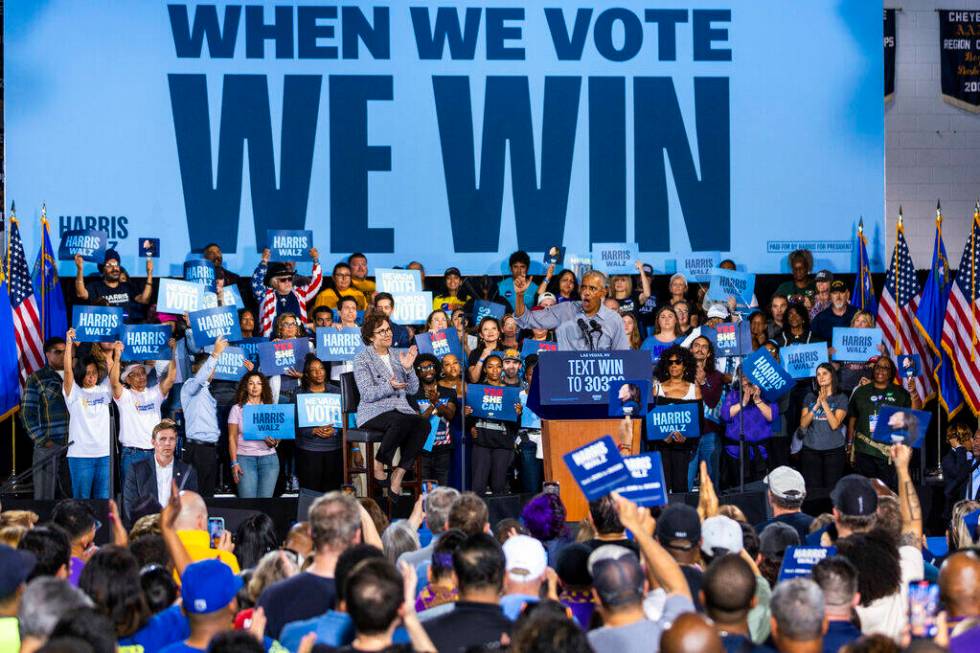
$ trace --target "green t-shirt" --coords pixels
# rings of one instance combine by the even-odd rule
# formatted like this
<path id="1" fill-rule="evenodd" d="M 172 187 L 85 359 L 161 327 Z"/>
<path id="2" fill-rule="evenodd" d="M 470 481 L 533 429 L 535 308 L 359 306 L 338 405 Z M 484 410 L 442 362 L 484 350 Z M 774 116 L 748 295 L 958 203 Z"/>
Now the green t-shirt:
<path id="1" fill-rule="evenodd" d="M 784 296 L 790 298 L 796 295 L 803 295 L 812 299 L 816 293 L 816 286 L 814 281 L 810 280 L 805 287 L 801 288 L 797 287 L 792 279 L 791 279 L 780 284 L 777 288 L 774 294 Z"/>
<path id="2" fill-rule="evenodd" d="M 851 397 L 848 408 L 848 417 L 856 417 L 855 432 L 863 434 L 871 438 L 877 421 L 878 413 L 881 407 L 886 406 L 911 407 L 911 397 L 908 391 L 900 386 L 893 384 L 884 389 L 878 389 L 872 382 L 856 389 Z M 878 450 L 855 438 L 855 447 L 858 452 L 880 457 L 885 457 Z"/>
<path id="3" fill-rule="evenodd" d="M 0 618 L 0 651 L 17 651 L 20 649 L 19 624 L 17 617 Z"/>

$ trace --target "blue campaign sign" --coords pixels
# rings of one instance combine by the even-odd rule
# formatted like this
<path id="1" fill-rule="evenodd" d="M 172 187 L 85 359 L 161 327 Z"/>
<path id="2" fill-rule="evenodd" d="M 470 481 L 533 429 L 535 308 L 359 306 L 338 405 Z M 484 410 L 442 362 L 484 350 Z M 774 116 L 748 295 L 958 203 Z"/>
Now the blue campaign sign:
<path id="1" fill-rule="evenodd" d="M 795 380 L 815 377 L 817 365 L 828 362 L 828 351 L 826 343 L 801 344 L 784 347 L 780 350 L 780 358 L 785 369 Z"/>
<path id="2" fill-rule="evenodd" d="M 710 284 L 707 294 L 707 299 L 726 302 L 730 296 L 735 296 L 738 307 L 746 307 L 750 305 L 753 297 L 755 282 L 755 274 L 747 273 L 719 268 L 713 268 L 710 273 Z"/>
<path id="3" fill-rule="evenodd" d="M 910 379 L 921 375 L 921 356 L 917 354 L 898 355 L 896 364 L 898 376 L 904 379 Z"/>
<path id="4" fill-rule="evenodd" d="M 802 546 L 789 546 L 786 550 L 783 559 L 782 565 L 779 572 L 778 581 L 788 580 L 799 577 L 807 577 L 811 574 L 813 567 L 823 559 L 836 555 L 836 547 Z"/>
<path id="5" fill-rule="evenodd" d="M 598 499 L 622 487 L 630 482 L 631 476 L 617 447 L 611 436 L 606 435 L 591 443 L 565 454 L 563 460 L 586 497 L 590 501 Z"/>
<path id="6" fill-rule="evenodd" d="M 294 338 L 261 343 L 258 347 L 259 354 L 260 368 L 263 374 L 270 376 L 284 373 L 290 369 L 301 371 L 305 357 L 309 351 L 309 341 L 304 338 Z"/>
<path id="7" fill-rule="evenodd" d="M 647 379 L 628 379 L 624 380 L 612 381 L 609 386 L 608 396 L 609 412 L 609 417 L 622 417 L 627 414 L 636 417 L 646 415 L 651 395 L 651 382 Z"/>
<path id="8" fill-rule="evenodd" d="M 544 253 L 543 262 L 546 266 L 555 265 L 556 267 L 562 265 L 564 259 L 566 248 L 559 245 L 554 245 L 547 248 Z"/>
<path id="9" fill-rule="evenodd" d="M 415 342 L 420 353 L 430 353 L 434 355 L 441 361 L 444 356 L 448 354 L 452 354 L 456 356 L 458 361 L 463 361 L 463 350 L 457 332 L 454 328 L 442 329 L 434 333 L 426 332 L 415 335 Z"/>
<path id="10" fill-rule="evenodd" d="M 261 337 L 250 338 L 231 341 L 231 344 L 241 349 L 245 355 L 255 366 L 259 366 L 259 352 L 258 348 L 260 344 L 269 342 L 267 338 Z"/>
<path id="11" fill-rule="evenodd" d="M 569 252 L 588 253 L 593 242 L 637 242 L 643 259 L 659 269 L 683 252 L 721 251 L 761 273 L 786 273 L 788 251 L 808 246 L 822 267 L 853 271 L 853 215 L 863 215 L 876 271 L 884 254 L 884 129 L 882 71 L 881 3 L 776 0 L 688 2 L 659 18 L 664 39 L 648 21 L 649 0 L 499 4 L 421 3 L 346 3 L 335 19 L 311 3 L 199 3 L 146 0 L 139 2 L 10 2 L 5 9 L 4 86 L 8 97 L 33 99 L 5 116 L 7 193 L 26 206 L 64 207 L 55 224 L 64 228 L 102 228 L 131 257 L 139 233 L 165 236 L 161 266 L 181 265 L 184 252 L 217 242 L 229 270 L 248 275 L 268 228 L 313 229 L 315 243 L 328 243 L 333 254 L 365 251 L 375 266 L 392 267 L 417 258 L 436 271 L 458 264 L 466 275 L 481 273 L 516 249 L 541 253 L 560 240 Z M 110 198 L 102 215 L 93 215 L 84 198 Z M 37 234 L 25 232 L 25 250 L 37 251 Z M 146 82 L 145 92 L 134 93 L 134 81 Z"/>
<path id="12" fill-rule="evenodd" d="M 545 340 L 540 341 L 528 338 L 523 341 L 520 353 L 522 359 L 524 359 L 528 356 L 534 354 L 538 354 L 543 351 L 557 351 L 557 342 Z"/>
<path id="13" fill-rule="evenodd" d="M 709 327 L 702 327 L 701 334 L 706 336 L 711 340 L 716 357 L 738 356 L 747 354 L 752 351 L 752 338 L 749 320 L 742 320 L 735 323 L 720 323 L 713 328 Z"/>
<path id="14" fill-rule="evenodd" d="M 123 360 L 169 360 L 172 353 L 167 341 L 172 337 L 172 328 L 168 325 L 147 324 L 133 325 L 123 324 L 120 330 L 120 339 L 124 344 Z"/>
<path id="15" fill-rule="evenodd" d="M 203 258 L 190 258 L 184 262 L 183 269 L 183 276 L 185 281 L 195 282 L 204 287 L 205 291 L 214 293 L 216 290 L 216 274 L 214 266 L 212 262 Z"/>
<path id="16" fill-rule="evenodd" d="M 394 309 L 391 315 L 391 319 L 395 324 L 404 325 L 415 325 L 424 324 L 429 314 L 432 310 L 432 291 L 422 291 L 420 292 L 413 292 L 393 294 L 394 304 Z"/>
<path id="17" fill-rule="evenodd" d="M 519 395 L 522 407 L 521 420 L 520 426 L 525 429 L 541 429 L 541 418 L 527 406 L 527 392 L 522 390 Z"/>
<path id="18" fill-rule="evenodd" d="M 194 333 L 194 342 L 198 347 L 213 344 L 220 336 L 230 341 L 240 340 L 242 335 L 238 319 L 238 313 L 235 308 L 222 306 L 192 312 L 189 316 L 191 329 Z"/>
<path id="19" fill-rule="evenodd" d="M 667 342 L 659 341 L 653 334 L 644 339 L 641 345 L 641 351 L 648 352 L 650 361 L 654 366 L 658 362 L 664 351 L 679 343 L 681 339 L 674 340 Z"/>
<path id="20" fill-rule="evenodd" d="M 317 327 L 316 332 L 316 357 L 323 361 L 345 361 L 352 360 L 364 347 L 359 328 L 349 327 L 338 329 L 334 327 Z"/>
<path id="21" fill-rule="evenodd" d="M 896 406 L 883 406 L 878 411 L 873 430 L 872 439 L 876 441 L 891 444 L 902 443 L 914 448 L 920 448 L 924 437 L 928 431 L 928 427 L 931 420 L 931 412 Z"/>
<path id="22" fill-rule="evenodd" d="M 157 312 L 181 315 L 199 310 L 203 307 L 204 297 L 204 287 L 196 282 L 165 278 L 160 280 L 157 305 Z"/>
<path id="23" fill-rule="evenodd" d="M 977 532 L 977 528 L 980 523 L 980 510 L 975 510 L 963 516 L 963 521 L 969 533 L 975 537 Z"/>
<path id="24" fill-rule="evenodd" d="M 610 384 L 618 380 L 651 378 L 651 364 L 648 352 L 636 350 L 620 351 L 541 351 L 538 368 L 541 401 L 541 405 L 598 405 L 607 403 Z"/>
<path id="25" fill-rule="evenodd" d="M 379 268 L 375 270 L 376 289 L 378 292 L 401 293 L 410 293 L 419 292 L 423 290 L 420 271 L 411 269 L 399 269 Z"/>
<path id="26" fill-rule="evenodd" d="M 297 393 L 296 398 L 298 421 L 298 426 L 303 428 L 323 426 L 333 426 L 339 430 L 342 426 L 341 396 L 337 393 Z"/>
<path id="27" fill-rule="evenodd" d="M 765 400 L 771 402 L 776 401 L 791 390 L 794 384 L 794 380 L 786 371 L 769 353 L 764 347 L 760 348 L 743 359 L 743 371 L 753 384 L 759 387 Z"/>
<path id="28" fill-rule="evenodd" d="M 266 233 L 266 246 L 270 249 L 271 260 L 278 261 L 311 261 L 310 250 L 313 246 L 313 232 L 309 230 L 297 230 L 269 229 Z"/>
<path id="29" fill-rule="evenodd" d="M 232 285 L 223 288 L 222 295 L 222 306 L 230 306 L 243 309 L 244 305 L 238 286 Z M 217 293 L 204 291 L 201 308 L 213 308 L 218 306 Z"/>
<path id="30" fill-rule="evenodd" d="M 844 362 L 865 362 L 880 355 L 879 345 L 882 341 L 882 332 L 876 328 L 856 328 L 834 327 L 832 333 L 832 346 L 834 350 L 833 360 Z"/>
<path id="31" fill-rule="evenodd" d="M 677 272 L 683 274 L 689 283 L 697 283 L 709 282 L 712 270 L 718 267 L 721 259 L 720 252 L 696 252 L 679 256 L 676 264 Z"/>
<path id="32" fill-rule="evenodd" d="M 654 506 L 666 505 L 668 501 L 667 492 L 660 452 L 648 452 L 637 455 L 625 457 L 623 461 L 630 475 L 629 480 L 621 487 L 616 490 L 620 495 L 641 506 L 649 507 Z"/>
<path id="33" fill-rule="evenodd" d="M 473 307 L 473 325 L 479 325 L 482 320 L 487 317 L 492 317 L 500 321 L 507 310 L 505 305 L 495 302 L 484 300 L 475 300 Z"/>
<path id="34" fill-rule="evenodd" d="M 62 233 L 58 253 L 58 260 L 72 260 L 77 255 L 81 255 L 82 259 L 86 261 L 100 263 L 104 262 L 104 256 L 107 244 L 108 235 L 104 230 L 82 229 L 80 230 L 69 230 Z"/>
<path id="35" fill-rule="evenodd" d="M 144 237 L 139 239 L 139 257 L 146 258 L 160 258 L 160 238 L 148 238 Z"/>
<path id="36" fill-rule="evenodd" d="M 515 408 L 515 404 L 520 404 L 520 388 L 513 386 L 496 386 L 476 384 L 468 384 L 466 392 L 466 405 L 472 408 L 473 416 L 506 421 L 516 422 L 518 418 Z"/>
<path id="37" fill-rule="evenodd" d="M 119 339 L 120 330 L 123 323 L 124 315 L 123 309 L 118 307 L 109 307 L 74 305 L 72 324 L 76 334 L 75 342 L 113 342 Z"/>
<path id="38" fill-rule="evenodd" d="M 674 432 L 679 433 L 686 438 L 695 438 L 700 436 L 700 417 L 699 406 L 695 401 L 690 403 L 664 404 L 655 406 L 649 413 L 646 418 L 648 440 L 663 440 Z"/>
<path id="39" fill-rule="evenodd" d="M 278 405 L 254 404 L 247 404 L 243 407 L 242 426 L 243 440 L 262 440 L 266 438 L 285 439 L 295 439 L 295 407 L 291 404 Z"/>
<path id="40" fill-rule="evenodd" d="M 636 273 L 635 263 L 638 259 L 639 251 L 637 243 L 593 243 L 592 248 L 592 262 L 593 268 L 608 275 L 630 275 Z"/>
<path id="41" fill-rule="evenodd" d="M 238 382 L 247 372 L 244 362 L 248 359 L 244 351 L 239 347 L 230 346 L 225 348 L 219 356 L 215 368 L 214 379 L 218 380 Z"/>

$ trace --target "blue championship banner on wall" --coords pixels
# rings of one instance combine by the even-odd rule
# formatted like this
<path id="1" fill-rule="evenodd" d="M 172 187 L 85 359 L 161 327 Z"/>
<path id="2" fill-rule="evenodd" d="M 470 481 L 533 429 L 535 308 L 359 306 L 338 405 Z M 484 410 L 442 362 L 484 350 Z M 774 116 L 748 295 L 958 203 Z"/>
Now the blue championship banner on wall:
<path id="1" fill-rule="evenodd" d="M 828 239 L 847 242 L 853 215 L 877 216 L 868 229 L 875 263 L 883 257 L 883 64 L 881 3 L 814 0 L 683 0 L 666 8 L 647 1 L 518 3 L 350 3 L 342 7 L 299 3 L 201 3 L 173 0 L 130 2 L 11 2 L 4 12 L 5 93 L 31 102 L 11 104 L 5 118 L 8 194 L 27 207 L 46 202 L 60 229 L 103 229 L 129 269 L 134 269 L 138 236 L 162 237 L 161 276 L 176 276 L 185 254 L 218 243 L 226 269 L 248 275 L 257 261 L 257 248 L 269 229 L 311 230 L 325 261 L 367 251 L 374 266 L 391 268 L 418 259 L 434 272 L 456 265 L 467 275 L 499 272 L 510 252 L 523 248 L 537 265 L 556 242 L 582 256 L 596 243 L 637 243 L 641 260 L 659 269 L 685 252 L 719 252 L 762 273 L 786 271 L 785 251 L 769 252 L 766 241 L 817 241 L 817 266 L 853 270 L 851 245 L 838 251 Z M 759 98 L 778 98 L 758 111 Z M 38 244 L 24 231 L 28 252 Z"/>
<path id="2" fill-rule="evenodd" d="M 651 374 L 650 356 L 644 351 L 631 350 L 627 351 L 541 351 L 538 366 L 540 377 L 541 405 L 596 404 L 606 404 L 611 383 L 617 380 L 650 378 Z"/>
<path id="3" fill-rule="evenodd" d="M 243 408 L 242 424 L 243 440 L 262 440 L 266 438 L 285 439 L 295 439 L 295 407 L 291 405 L 262 405 L 246 404 Z"/>
<path id="4" fill-rule="evenodd" d="M 73 309 L 72 327 L 76 330 L 75 342 L 113 342 L 119 339 L 119 333 L 123 323 L 124 313 L 123 309 L 118 307 L 106 307 L 75 305 Z"/>
<path id="5" fill-rule="evenodd" d="M 980 112 L 980 11 L 939 10 L 940 67 L 942 96 L 944 101 L 958 108 L 976 113 Z"/>
<path id="6" fill-rule="evenodd" d="M 120 330 L 120 339 L 124 344 L 123 360 L 170 360 L 172 352 L 168 345 L 168 341 L 172 336 L 172 328 L 168 325 L 158 325 L 152 324 L 130 325 L 123 324 Z"/>

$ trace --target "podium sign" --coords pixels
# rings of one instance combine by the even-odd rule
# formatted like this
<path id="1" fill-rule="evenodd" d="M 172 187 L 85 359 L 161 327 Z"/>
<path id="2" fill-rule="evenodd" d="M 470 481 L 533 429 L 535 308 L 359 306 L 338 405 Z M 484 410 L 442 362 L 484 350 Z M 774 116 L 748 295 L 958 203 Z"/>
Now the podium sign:
<path id="1" fill-rule="evenodd" d="M 607 405 L 610 385 L 613 381 L 629 379 L 646 379 L 651 377 L 652 365 L 648 352 L 633 350 L 618 351 L 540 351 L 538 369 L 540 373 L 540 404 L 545 405 Z"/>

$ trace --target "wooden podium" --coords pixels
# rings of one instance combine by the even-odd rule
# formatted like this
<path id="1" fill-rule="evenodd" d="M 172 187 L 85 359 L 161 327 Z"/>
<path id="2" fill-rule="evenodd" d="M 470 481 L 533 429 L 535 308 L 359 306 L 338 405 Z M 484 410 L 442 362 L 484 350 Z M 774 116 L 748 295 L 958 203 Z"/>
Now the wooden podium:
<path id="1" fill-rule="evenodd" d="M 618 442 L 621 419 L 612 418 L 608 419 L 590 419 L 542 420 L 542 438 L 545 480 L 560 483 L 560 495 L 567 510 L 567 520 L 576 522 L 584 518 L 588 513 L 588 503 L 564 462 L 562 456 L 605 435 L 610 435 Z M 633 428 L 632 449 L 631 454 L 638 454 L 640 449 L 641 429 L 641 420 L 633 419 L 632 424 Z"/>

